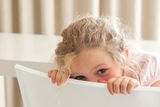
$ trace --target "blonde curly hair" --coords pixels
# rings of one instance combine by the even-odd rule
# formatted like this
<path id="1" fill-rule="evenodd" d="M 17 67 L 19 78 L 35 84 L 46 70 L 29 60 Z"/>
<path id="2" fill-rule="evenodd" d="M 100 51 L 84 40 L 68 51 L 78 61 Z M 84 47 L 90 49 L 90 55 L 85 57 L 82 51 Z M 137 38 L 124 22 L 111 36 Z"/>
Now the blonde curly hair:
<path id="1" fill-rule="evenodd" d="M 58 46 L 55 51 L 56 55 L 55 59 L 58 66 L 58 69 L 64 72 L 71 72 L 70 69 L 70 65 L 72 61 L 72 57 L 73 58 L 78 55 L 83 51 L 87 49 L 97 48 L 98 47 L 103 49 L 106 53 L 110 54 L 120 67 L 126 71 L 132 73 L 138 80 L 138 73 L 140 70 L 140 68 L 137 62 L 138 61 L 129 60 L 126 56 L 123 51 L 124 48 L 130 49 L 131 48 L 127 41 L 130 36 L 130 34 L 127 27 L 126 27 L 122 24 L 120 19 L 107 16 L 100 17 L 98 18 L 90 16 L 85 16 L 70 24 L 67 28 L 62 31 L 61 35 L 63 38 L 62 42 L 59 43 Z"/>

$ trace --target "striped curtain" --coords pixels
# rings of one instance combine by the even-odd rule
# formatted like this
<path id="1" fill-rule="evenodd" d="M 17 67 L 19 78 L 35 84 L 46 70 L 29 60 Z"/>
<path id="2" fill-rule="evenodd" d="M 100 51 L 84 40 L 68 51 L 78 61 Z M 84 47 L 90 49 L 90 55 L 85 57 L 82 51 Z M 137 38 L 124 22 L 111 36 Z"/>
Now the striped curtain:
<path id="1" fill-rule="evenodd" d="M 160 0 L 0 0 L 0 32 L 11 33 L 18 33 L 37 34 L 52 35 L 56 34 L 60 34 L 61 30 L 63 29 L 75 19 L 79 14 L 84 15 L 88 13 L 94 16 L 99 16 L 103 14 L 114 16 L 121 18 L 125 20 L 127 24 L 133 28 L 135 33 L 136 33 L 136 37 L 140 36 L 144 39 L 159 40 L 160 30 L 159 31 L 160 25 Z"/>
<path id="2" fill-rule="evenodd" d="M 81 15 L 90 14 L 94 16 L 99 16 L 103 14 L 111 16 L 115 16 L 125 20 L 126 24 L 130 26 L 134 29 L 135 34 L 135 38 L 139 38 L 141 37 L 146 40 L 160 40 L 160 0 L 0 0 L 0 33 L 9 33 L 32 34 L 55 35 L 59 35 L 62 30 L 69 24 L 78 16 Z M 17 82 L 16 78 L 5 77 L 6 101 L 6 107 L 23 107 Z"/>

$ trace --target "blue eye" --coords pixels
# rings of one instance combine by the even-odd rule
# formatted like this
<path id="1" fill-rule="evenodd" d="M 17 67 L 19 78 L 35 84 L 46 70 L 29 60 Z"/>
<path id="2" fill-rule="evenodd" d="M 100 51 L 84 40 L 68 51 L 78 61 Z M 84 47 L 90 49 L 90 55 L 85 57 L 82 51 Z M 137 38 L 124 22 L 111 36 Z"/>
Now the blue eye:
<path id="1" fill-rule="evenodd" d="M 73 79 L 81 80 L 84 80 L 85 78 L 85 76 L 80 75 L 82 76 L 78 76 Z"/>
<path id="2" fill-rule="evenodd" d="M 98 70 L 97 74 L 100 75 L 104 73 L 105 73 L 106 69 L 101 69 L 99 70 Z"/>

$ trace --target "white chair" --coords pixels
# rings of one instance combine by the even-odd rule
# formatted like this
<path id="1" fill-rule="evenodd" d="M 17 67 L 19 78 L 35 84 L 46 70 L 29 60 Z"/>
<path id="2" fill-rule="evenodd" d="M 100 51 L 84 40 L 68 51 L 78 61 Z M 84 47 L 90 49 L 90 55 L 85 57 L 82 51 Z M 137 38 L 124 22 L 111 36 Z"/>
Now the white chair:
<path id="1" fill-rule="evenodd" d="M 46 73 L 36 70 L 22 66 L 17 64 L 16 66 L 15 64 L 15 69 L 18 80 L 19 83 L 22 96 L 24 105 L 24 107 L 160 107 L 160 88 L 156 87 L 139 87 L 134 90 L 132 94 L 126 95 L 110 95 L 107 89 L 106 88 L 106 84 L 89 82 L 75 80 L 69 79 L 67 83 L 61 87 L 59 87 L 56 85 L 52 84 L 50 79 L 48 78 Z"/>

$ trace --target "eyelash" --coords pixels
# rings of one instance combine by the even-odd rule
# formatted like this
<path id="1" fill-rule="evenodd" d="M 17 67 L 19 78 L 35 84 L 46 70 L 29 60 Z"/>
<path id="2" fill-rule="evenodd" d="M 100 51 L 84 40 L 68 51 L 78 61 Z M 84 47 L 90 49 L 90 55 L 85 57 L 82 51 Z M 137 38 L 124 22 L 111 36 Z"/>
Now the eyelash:
<path id="1" fill-rule="evenodd" d="M 101 69 L 97 71 L 97 75 L 101 75 L 105 73 L 107 69 Z M 99 73 L 99 71 L 102 71 L 102 73 Z"/>
<path id="2" fill-rule="evenodd" d="M 81 75 L 76 77 L 73 79 L 80 80 L 84 80 L 85 78 L 86 77 Z"/>
<path id="3" fill-rule="evenodd" d="M 77 76 L 73 79 L 80 80 L 85 80 L 87 78 L 85 76 L 81 75 L 79 76 Z M 105 73 L 107 69 L 101 69 L 97 71 L 97 75 L 101 75 Z M 103 72 L 99 74 L 98 72 L 101 71 Z M 74 78 L 72 76 L 69 78 Z"/>

